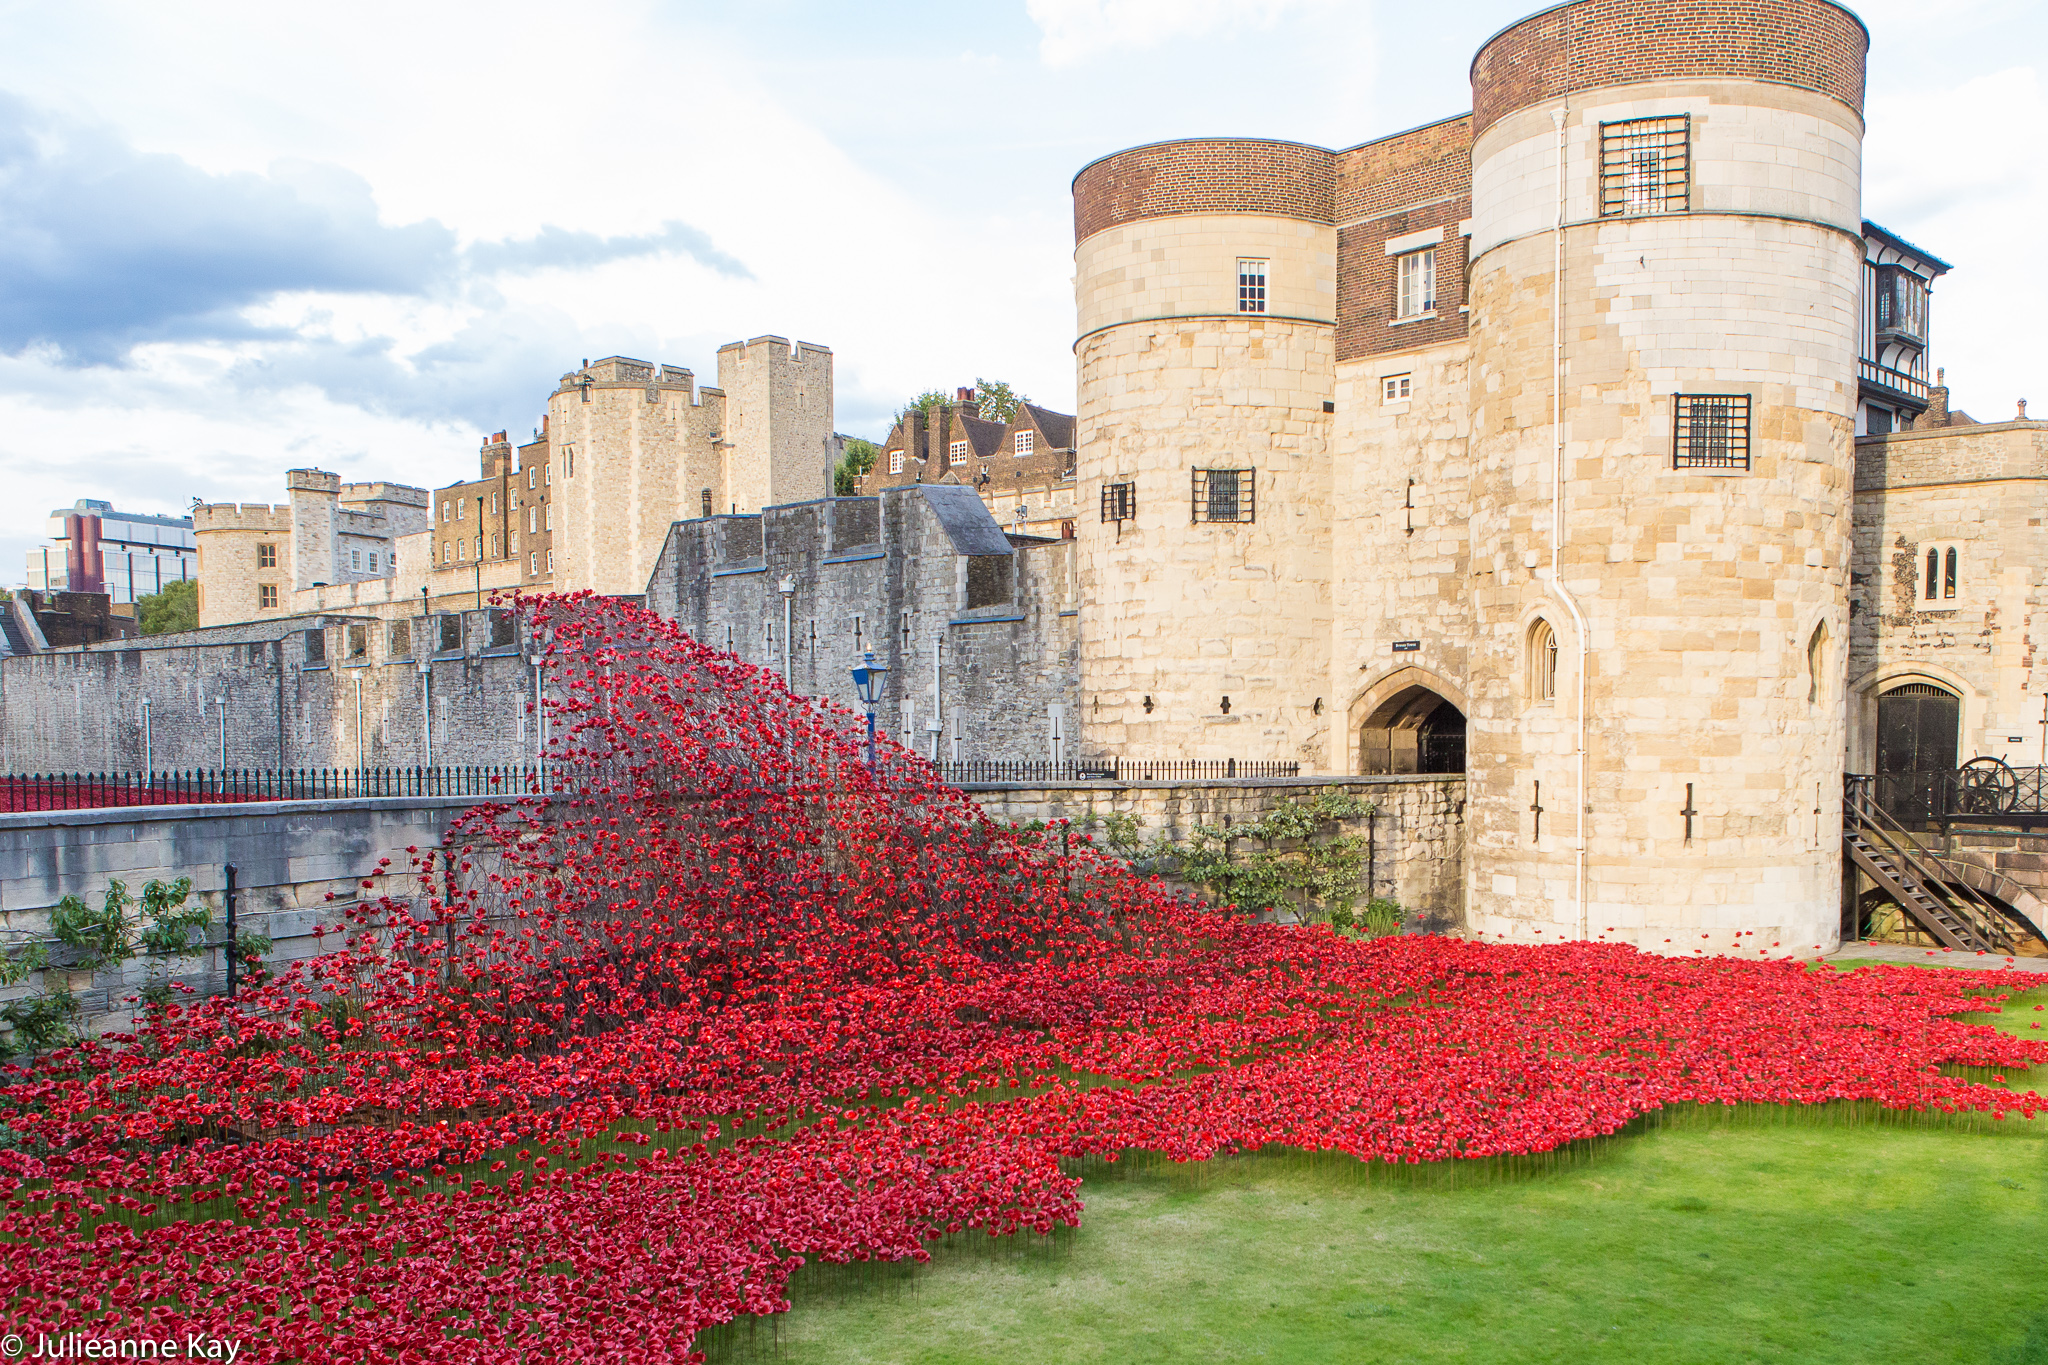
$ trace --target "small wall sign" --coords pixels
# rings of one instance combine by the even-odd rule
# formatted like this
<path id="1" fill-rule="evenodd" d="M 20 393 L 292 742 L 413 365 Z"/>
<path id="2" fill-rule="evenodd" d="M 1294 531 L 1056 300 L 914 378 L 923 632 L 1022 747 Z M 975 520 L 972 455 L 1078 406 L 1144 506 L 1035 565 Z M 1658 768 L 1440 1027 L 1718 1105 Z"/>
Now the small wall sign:
<path id="1" fill-rule="evenodd" d="M 1420 650 L 1421 644 L 1420 640 L 1399 640 L 1392 642 L 1392 652 L 1415 652 Z"/>

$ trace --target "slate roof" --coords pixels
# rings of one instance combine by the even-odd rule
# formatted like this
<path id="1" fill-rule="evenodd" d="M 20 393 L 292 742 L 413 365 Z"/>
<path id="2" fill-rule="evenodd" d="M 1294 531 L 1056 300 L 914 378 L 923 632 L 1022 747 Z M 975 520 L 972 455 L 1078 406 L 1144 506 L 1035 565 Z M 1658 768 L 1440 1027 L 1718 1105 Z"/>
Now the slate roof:
<path id="1" fill-rule="evenodd" d="M 1027 403 L 1022 406 L 1028 409 L 1039 430 L 1044 436 L 1048 444 L 1058 449 L 1067 449 L 1073 447 L 1075 416 L 1059 413 Z"/>
<path id="2" fill-rule="evenodd" d="M 957 484 L 924 483 L 917 487 L 950 539 L 957 555 L 1007 555 L 1012 553 L 1010 542 L 987 509 L 979 494 L 972 488 Z"/>

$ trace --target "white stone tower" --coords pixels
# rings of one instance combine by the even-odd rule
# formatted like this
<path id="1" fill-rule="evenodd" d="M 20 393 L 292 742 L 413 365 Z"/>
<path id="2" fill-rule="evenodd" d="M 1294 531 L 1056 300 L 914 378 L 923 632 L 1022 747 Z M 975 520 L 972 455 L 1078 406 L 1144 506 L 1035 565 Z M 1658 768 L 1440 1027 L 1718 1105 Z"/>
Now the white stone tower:
<path id="1" fill-rule="evenodd" d="M 1130 149 L 1090 164 L 1075 178 L 1079 482 L 1086 505 L 1076 523 L 1081 599 L 1090 604 L 1081 624 L 1082 736 L 1087 749 L 1133 757 L 1298 760 L 1311 772 L 1322 766 L 1330 623 L 1329 546 L 1331 473 L 1328 456 L 1336 303 L 1335 156 L 1322 148 L 1254 140 L 1193 140 Z"/>
<path id="2" fill-rule="evenodd" d="M 1804 951 L 1835 942 L 1839 914 L 1843 685 L 1861 233 L 1859 184 L 1865 32 L 1853 14 L 1824 0 L 1758 0 L 1710 9 L 1644 0 L 1582 0 L 1533 15 L 1489 40 L 1473 62 L 1470 415 L 1472 640 L 1468 828 L 1468 920 L 1473 930 L 1526 941 L 1602 935 L 1662 951 Z"/>

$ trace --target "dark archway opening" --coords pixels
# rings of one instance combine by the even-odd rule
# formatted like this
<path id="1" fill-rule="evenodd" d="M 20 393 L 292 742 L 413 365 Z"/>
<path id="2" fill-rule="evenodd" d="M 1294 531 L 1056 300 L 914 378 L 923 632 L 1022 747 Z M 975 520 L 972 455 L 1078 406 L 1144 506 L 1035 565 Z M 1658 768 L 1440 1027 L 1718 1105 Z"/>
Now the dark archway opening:
<path id="1" fill-rule="evenodd" d="M 1456 705 L 1426 687 L 1412 686 L 1387 699 L 1364 720 L 1359 733 L 1361 773 L 1463 773 L 1466 762 L 1466 717 Z"/>

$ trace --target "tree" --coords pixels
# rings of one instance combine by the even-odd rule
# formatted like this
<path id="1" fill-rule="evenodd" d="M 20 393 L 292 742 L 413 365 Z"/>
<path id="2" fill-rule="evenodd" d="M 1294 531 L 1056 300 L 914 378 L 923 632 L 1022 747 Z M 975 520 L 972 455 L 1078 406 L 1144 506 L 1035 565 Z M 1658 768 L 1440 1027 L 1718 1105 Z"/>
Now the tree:
<path id="1" fill-rule="evenodd" d="M 853 438 L 846 441 L 843 457 L 834 468 L 834 493 L 838 496 L 853 496 L 857 491 L 857 479 L 872 469 L 879 449 L 875 443 L 859 438 Z"/>
<path id="2" fill-rule="evenodd" d="M 896 412 L 893 421 L 900 424 L 911 411 L 923 412 L 928 417 L 932 414 L 933 410 L 956 401 L 952 396 L 940 390 L 933 389 L 923 392 Z"/>
<path id="3" fill-rule="evenodd" d="M 976 377 L 975 387 L 981 417 L 988 420 L 1007 423 L 1013 419 L 1020 405 L 1031 401 L 1028 396 L 1017 392 L 1007 382 Z"/>
<path id="4" fill-rule="evenodd" d="M 169 584 L 158 594 L 145 595 L 138 600 L 141 632 L 145 635 L 154 635 L 198 629 L 198 581 L 187 579 Z"/>

